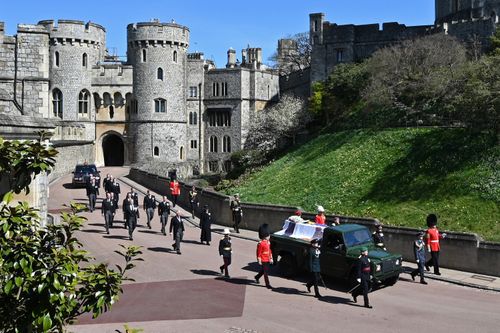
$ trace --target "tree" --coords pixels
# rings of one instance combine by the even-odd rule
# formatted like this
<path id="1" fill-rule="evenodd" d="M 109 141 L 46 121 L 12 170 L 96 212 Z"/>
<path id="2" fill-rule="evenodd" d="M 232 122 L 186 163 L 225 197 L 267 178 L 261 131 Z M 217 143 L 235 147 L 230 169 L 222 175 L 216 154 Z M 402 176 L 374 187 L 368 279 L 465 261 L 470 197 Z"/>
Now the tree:
<path id="1" fill-rule="evenodd" d="M 310 114 L 307 110 L 305 100 L 290 94 L 284 94 L 279 102 L 256 113 L 253 118 L 245 145 L 245 149 L 258 149 L 264 152 L 269 152 L 278 148 L 287 141 L 291 141 L 294 145 L 297 133 L 304 128 L 310 122 L 311 118 Z"/>
<path id="2" fill-rule="evenodd" d="M 296 71 L 303 70 L 311 66 L 311 57 L 312 47 L 310 43 L 308 31 L 307 32 L 299 33 L 280 40 L 278 50 L 269 58 L 274 64 L 274 68 L 279 70 L 280 75 L 287 75 Z"/>
<path id="3" fill-rule="evenodd" d="M 43 227 L 37 211 L 24 202 L 13 205 L 13 192 L 28 191 L 30 180 L 41 172 L 49 170 L 54 163 L 53 157 L 58 153 L 54 150 L 46 147 L 38 141 L 34 142 L 28 141 L 22 142 L 16 141 L 6 142 L 0 139 L 0 150 L 1 154 L 0 176 L 13 179 L 9 183 L 13 186 L 0 203 L 0 332 L 62 332 L 65 326 L 71 323 L 82 313 L 92 312 L 94 317 L 109 309 L 118 298 L 122 281 L 127 280 L 126 273 L 135 266 L 134 261 L 142 259 L 136 257 L 141 253 L 139 247 L 131 246 L 118 253 L 125 258 L 125 267 L 117 266 L 117 270 L 110 269 L 105 263 L 90 264 L 91 258 L 87 251 L 81 250 L 81 245 L 74 234 L 86 219 L 75 214 L 83 209 L 83 205 L 71 204 L 72 213 L 61 213 L 61 224 Z"/>

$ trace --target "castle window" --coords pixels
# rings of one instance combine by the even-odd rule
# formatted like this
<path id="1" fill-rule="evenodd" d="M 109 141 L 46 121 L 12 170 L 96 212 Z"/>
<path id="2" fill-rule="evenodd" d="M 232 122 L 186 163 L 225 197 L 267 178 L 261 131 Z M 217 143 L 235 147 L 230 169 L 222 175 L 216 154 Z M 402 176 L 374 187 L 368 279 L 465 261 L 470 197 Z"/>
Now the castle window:
<path id="1" fill-rule="evenodd" d="M 157 71 L 157 79 L 163 81 L 163 70 L 162 68 L 158 68 Z"/>
<path id="2" fill-rule="evenodd" d="M 159 151 L 159 147 L 157 146 L 154 147 L 153 156 L 154 156 L 158 157 L 160 153 Z"/>
<path id="3" fill-rule="evenodd" d="M 209 171 L 212 172 L 218 172 L 219 170 L 219 166 L 218 161 L 209 161 Z"/>
<path id="4" fill-rule="evenodd" d="M 318 30 L 318 22 L 316 19 L 314 22 L 314 32 L 317 32 Z"/>
<path id="5" fill-rule="evenodd" d="M 228 87 L 227 82 L 222 82 L 221 85 L 221 96 L 227 96 L 228 94 Z"/>
<path id="6" fill-rule="evenodd" d="M 181 146 L 179 152 L 180 156 L 180 160 L 184 160 L 185 159 L 184 152 L 184 148 L 185 147 Z"/>
<path id="7" fill-rule="evenodd" d="M 231 170 L 232 165 L 231 160 L 227 160 L 225 162 L 224 160 L 224 165 L 223 165 L 225 173 L 226 172 L 232 171 Z"/>
<path id="8" fill-rule="evenodd" d="M 86 68 L 87 68 L 88 62 L 88 57 L 86 53 L 85 52 L 82 56 L 82 66 Z"/>
<path id="9" fill-rule="evenodd" d="M 213 96 L 217 97 L 218 96 L 220 95 L 220 84 L 215 82 L 213 84 Z"/>
<path id="10" fill-rule="evenodd" d="M 209 140 L 209 152 L 217 153 L 218 151 L 218 140 L 216 136 L 211 136 Z"/>
<path id="11" fill-rule="evenodd" d="M 110 119 L 113 119 L 114 117 L 114 108 L 111 104 L 111 106 L 109 106 L 109 113 Z"/>
<path id="12" fill-rule="evenodd" d="M 89 116 L 89 104 L 90 94 L 87 90 L 83 90 L 79 93 L 78 102 L 78 112 L 80 117 L 84 117 L 88 118 Z"/>
<path id="13" fill-rule="evenodd" d="M 209 126 L 213 127 L 217 126 L 218 127 L 230 127 L 231 125 L 231 114 L 229 109 L 212 109 L 208 111 L 208 118 Z"/>
<path id="14" fill-rule="evenodd" d="M 192 125 L 197 125 L 197 112 L 190 112 L 189 115 L 189 124 Z"/>
<path id="15" fill-rule="evenodd" d="M 176 62 L 177 62 L 177 51 L 173 51 L 173 61 Z"/>
<path id="16" fill-rule="evenodd" d="M 133 99 L 132 102 L 132 110 L 134 114 L 138 114 L 138 101 L 135 99 Z"/>
<path id="17" fill-rule="evenodd" d="M 343 62 L 343 50 L 339 49 L 341 50 L 337 50 L 336 53 L 336 57 L 337 63 L 339 63 Z"/>
<path id="18" fill-rule="evenodd" d="M 190 144 L 191 149 L 197 149 L 197 140 L 192 140 L 191 139 Z"/>
<path id="19" fill-rule="evenodd" d="M 267 98 L 269 101 L 270 97 L 270 87 L 268 84 L 267 89 Z"/>
<path id="20" fill-rule="evenodd" d="M 146 62 L 147 60 L 147 54 L 146 49 L 143 49 L 142 52 L 142 62 Z"/>
<path id="21" fill-rule="evenodd" d="M 227 135 L 223 137 L 223 152 L 231 152 L 231 138 Z"/>
<path id="22" fill-rule="evenodd" d="M 166 102 L 168 102 L 164 99 L 160 99 L 162 98 L 158 99 L 155 99 L 155 112 L 158 113 L 165 113 L 166 111 L 167 106 Z"/>
<path id="23" fill-rule="evenodd" d="M 193 97 L 191 98 L 197 97 L 198 93 L 197 88 L 196 86 L 190 86 L 189 89 L 189 97 Z"/>
<path id="24" fill-rule="evenodd" d="M 63 97 L 62 92 L 58 89 L 54 89 L 52 94 L 53 100 L 52 98 L 53 114 L 54 116 L 62 119 L 63 117 Z"/>
<path id="25" fill-rule="evenodd" d="M 54 54 L 54 63 L 55 67 L 59 67 L 60 65 L 60 56 L 58 51 L 57 50 Z"/>

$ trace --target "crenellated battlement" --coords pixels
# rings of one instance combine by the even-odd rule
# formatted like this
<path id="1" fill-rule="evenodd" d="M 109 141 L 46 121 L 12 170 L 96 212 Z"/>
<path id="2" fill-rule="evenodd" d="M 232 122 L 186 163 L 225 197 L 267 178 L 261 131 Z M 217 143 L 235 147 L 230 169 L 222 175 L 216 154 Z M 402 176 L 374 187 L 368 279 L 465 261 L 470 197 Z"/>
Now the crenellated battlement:
<path id="1" fill-rule="evenodd" d="M 51 43 L 55 44 L 74 45 L 88 44 L 89 45 L 105 45 L 106 36 L 106 32 L 105 28 L 98 24 L 91 22 L 84 23 L 86 22 L 75 20 L 60 20 L 56 21 L 52 20 L 43 20 L 38 23 L 38 25 L 44 26 L 46 30 L 50 35 Z"/>
<path id="2" fill-rule="evenodd" d="M 178 46 L 184 48 L 188 48 L 189 44 L 189 36 L 190 32 L 188 27 L 174 23 L 162 23 L 158 21 L 151 22 L 141 22 L 127 25 L 127 38 L 129 47 L 134 48 Z"/>

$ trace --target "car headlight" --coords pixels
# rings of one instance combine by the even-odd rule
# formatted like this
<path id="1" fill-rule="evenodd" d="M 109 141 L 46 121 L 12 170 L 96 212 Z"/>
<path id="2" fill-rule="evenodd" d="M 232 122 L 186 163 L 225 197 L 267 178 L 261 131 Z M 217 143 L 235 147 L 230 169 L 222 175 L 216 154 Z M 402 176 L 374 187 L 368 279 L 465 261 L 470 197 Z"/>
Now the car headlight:
<path id="1" fill-rule="evenodd" d="M 376 270 L 377 272 L 381 271 L 381 265 L 379 264 L 376 265 Z"/>
<path id="2" fill-rule="evenodd" d="M 395 264 L 399 266 L 402 262 L 402 260 L 398 259 L 397 259 L 395 263 Z"/>

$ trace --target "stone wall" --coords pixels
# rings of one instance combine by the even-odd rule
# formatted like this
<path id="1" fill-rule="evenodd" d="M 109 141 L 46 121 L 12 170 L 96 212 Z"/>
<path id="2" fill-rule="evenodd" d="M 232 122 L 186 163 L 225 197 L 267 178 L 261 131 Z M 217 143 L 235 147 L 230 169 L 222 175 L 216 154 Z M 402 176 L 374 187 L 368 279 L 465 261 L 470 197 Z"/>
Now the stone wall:
<path id="1" fill-rule="evenodd" d="M 483 242 L 477 235 L 464 233 L 448 232 L 447 238 L 441 241 L 442 248 L 440 260 L 442 267 L 496 276 L 500 276 L 500 243 Z M 268 223 L 272 232 L 280 230 L 284 219 L 293 214 L 297 207 L 242 203 L 243 217 L 241 227 L 256 231 L 262 223 Z M 414 261 L 413 248 L 413 242 L 416 238 L 417 229 L 400 227 L 392 227 L 386 226 L 384 230 L 387 248 L 392 252 L 401 253 L 406 261 Z M 232 226 L 230 205 L 230 197 L 215 192 L 199 189 L 200 206 L 207 204 L 215 217 L 216 223 L 225 226 Z M 132 180 L 150 189 L 163 195 L 169 195 L 169 179 L 144 172 L 137 169 L 131 169 L 129 176 Z M 341 223 L 358 223 L 372 228 L 376 219 L 339 216 Z M 179 205 L 186 209 L 190 207 L 188 195 L 190 186 L 182 183 L 181 194 L 178 201 Z M 303 213 L 304 218 L 312 219 L 315 215 L 311 213 Z M 326 223 L 332 223 L 334 216 L 328 215 Z"/>
<path id="2" fill-rule="evenodd" d="M 87 161 L 90 164 L 94 163 L 95 151 L 93 142 L 77 141 L 57 141 L 53 142 L 54 148 L 59 152 L 56 158 L 56 164 L 49 176 L 49 181 L 52 181 L 64 175 L 74 171 L 76 164 L 82 164 Z"/>

